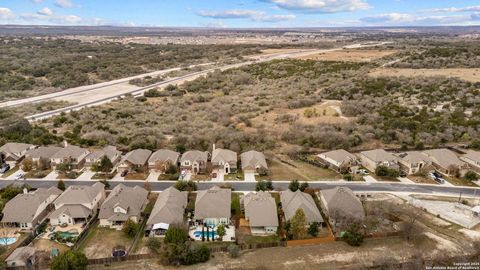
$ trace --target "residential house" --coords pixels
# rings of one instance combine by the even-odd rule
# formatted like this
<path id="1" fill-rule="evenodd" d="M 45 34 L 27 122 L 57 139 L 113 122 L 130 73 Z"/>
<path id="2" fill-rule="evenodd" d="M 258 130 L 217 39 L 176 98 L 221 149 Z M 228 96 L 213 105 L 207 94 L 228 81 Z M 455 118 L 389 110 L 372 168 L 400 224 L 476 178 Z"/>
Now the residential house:
<path id="1" fill-rule="evenodd" d="M 340 173 L 350 172 L 352 166 L 356 166 L 359 162 L 357 157 L 355 155 L 348 152 L 342 149 L 337 149 L 339 150 L 335 150 L 319 154 L 318 156 L 322 163 L 326 165 L 330 168 Z"/>
<path id="2" fill-rule="evenodd" d="M 18 143 L 7 143 L 0 147 L 0 165 L 4 163 L 8 164 L 12 167 L 14 167 L 20 163 L 20 162 L 24 157 L 27 151 L 35 148 L 35 145 L 30 144 Z"/>
<path id="3" fill-rule="evenodd" d="M 33 230 L 46 218 L 50 210 L 52 210 L 51 203 L 63 192 L 54 186 L 48 189 L 40 188 L 33 192 L 28 193 L 25 188 L 24 193 L 23 193 L 16 196 L 5 204 L 5 206 L 2 211 L 3 215 L 2 221 L 2 225 L 6 227 L 12 227 L 19 228 L 23 230 Z"/>
<path id="4" fill-rule="evenodd" d="M 128 219 L 137 223 L 140 222 L 142 212 L 147 204 L 148 191 L 139 186 L 131 187 L 127 187 L 122 184 L 118 184 L 111 192 L 102 204 L 100 210 L 98 217 L 100 226 L 104 226 L 112 228 L 120 229 Z"/>
<path id="5" fill-rule="evenodd" d="M 136 149 L 134 150 L 129 152 L 123 157 L 118 166 L 119 170 L 123 171 L 127 170 L 129 172 L 146 172 L 148 169 L 147 162 L 149 158 L 152 153 L 150 150 L 144 149 Z"/>
<path id="6" fill-rule="evenodd" d="M 177 167 L 179 161 L 180 153 L 171 150 L 165 149 L 160 149 L 152 154 L 148 161 L 148 166 L 150 170 L 154 170 L 161 173 L 165 173 L 169 168 L 172 165 Z"/>
<path id="7" fill-rule="evenodd" d="M 80 147 L 72 145 L 68 145 L 59 151 L 52 155 L 50 160 L 52 167 L 62 163 L 66 163 L 70 164 L 71 168 L 74 170 L 81 170 L 84 165 L 86 156 L 90 153 L 87 149 L 84 149 Z"/>
<path id="8" fill-rule="evenodd" d="M 113 166 L 114 166 L 120 161 L 121 157 L 121 151 L 118 151 L 115 146 L 105 146 L 104 148 L 95 150 L 86 156 L 85 161 L 85 166 L 87 167 L 91 167 L 95 164 L 100 164 L 102 158 L 106 157 L 109 159 Z"/>
<path id="9" fill-rule="evenodd" d="M 432 160 L 428 156 L 423 153 L 419 151 L 409 151 L 405 152 L 394 154 L 399 158 L 398 163 L 400 167 L 400 170 L 404 172 L 409 175 L 415 174 L 420 172 L 424 169 L 429 169 L 432 165 Z"/>
<path id="10" fill-rule="evenodd" d="M 180 162 L 181 170 L 184 171 L 188 171 L 192 173 L 193 174 L 202 174 L 207 173 L 207 165 L 209 154 L 208 152 L 204 152 L 196 150 L 192 150 L 184 153 L 181 157 Z"/>
<path id="11" fill-rule="evenodd" d="M 105 187 L 102 183 L 98 182 L 91 186 L 75 185 L 69 186 L 54 202 L 55 209 L 49 216 L 51 225 L 54 226 L 66 224 L 69 225 L 82 224 L 86 224 L 91 218 L 95 216 L 98 211 L 98 209 L 105 198 Z"/>
<path id="12" fill-rule="evenodd" d="M 277 206 L 274 198 L 267 192 L 260 191 L 258 192 L 251 192 L 243 197 L 243 202 L 245 213 L 245 218 L 249 223 L 250 229 L 252 234 L 256 235 L 275 234 L 279 225 L 278 221 Z"/>
<path id="13" fill-rule="evenodd" d="M 448 175 L 453 175 L 457 173 L 462 174 L 462 170 L 467 169 L 468 165 L 459 158 L 453 151 L 443 148 L 439 149 L 426 150 L 422 152 L 429 157 L 432 161 L 432 163 L 436 170 L 437 170 L 443 174 Z"/>
<path id="14" fill-rule="evenodd" d="M 51 160 L 52 156 L 58 152 L 63 149 L 61 147 L 51 146 L 40 146 L 40 147 L 32 149 L 26 152 L 25 157 L 32 160 L 32 165 L 34 168 L 41 169 L 45 169 L 49 168 L 51 164 Z"/>
<path id="15" fill-rule="evenodd" d="M 478 151 L 469 150 L 466 154 L 460 157 L 460 159 L 468 164 L 472 170 L 477 171 L 475 172 L 480 173 L 480 152 Z"/>
<path id="16" fill-rule="evenodd" d="M 288 221 L 294 217 L 298 209 L 302 209 L 305 214 L 307 222 L 310 224 L 314 222 L 323 223 L 324 221 L 319 210 L 310 194 L 302 192 L 298 190 L 294 192 L 288 189 L 288 190 L 280 192 L 281 203 L 285 218 Z"/>
<path id="17" fill-rule="evenodd" d="M 240 155 L 241 161 L 241 166 L 244 173 L 258 173 L 262 170 L 268 171 L 268 166 L 265 157 L 263 153 L 256 151 L 252 150 L 243 153 Z"/>
<path id="18" fill-rule="evenodd" d="M 320 198 L 324 212 L 324 213 L 328 215 L 329 221 L 334 228 L 346 226 L 352 222 L 363 222 L 365 218 L 365 214 L 363 206 L 361 202 L 355 195 L 352 190 L 346 187 L 334 187 L 336 188 L 323 190 L 320 193 Z"/>
<path id="19" fill-rule="evenodd" d="M 26 246 L 22 247 L 19 247 L 14 250 L 5 260 L 5 261 L 7 268 L 10 267 L 14 268 L 17 267 L 25 267 L 25 269 L 30 268 L 34 265 L 35 265 L 36 259 L 36 252 L 34 247 Z"/>
<path id="20" fill-rule="evenodd" d="M 389 153 L 382 149 L 374 149 L 376 150 L 362 151 L 359 155 L 361 161 L 361 165 L 370 171 L 374 173 L 378 166 L 383 166 L 395 170 L 399 170 L 398 157 L 394 156 L 393 154 Z"/>
<path id="21" fill-rule="evenodd" d="M 237 153 L 233 151 L 226 149 L 216 148 L 214 147 L 211 160 L 213 169 L 214 169 L 222 171 L 227 174 L 234 173 L 237 171 Z"/>
<path id="22" fill-rule="evenodd" d="M 145 229 L 146 235 L 153 236 L 162 236 L 171 225 L 182 225 L 186 222 L 184 216 L 188 198 L 188 192 L 180 191 L 173 187 L 170 187 L 159 194 L 146 225 Z"/>
<path id="23" fill-rule="evenodd" d="M 216 226 L 220 224 L 226 225 L 230 223 L 231 211 L 231 189 L 222 189 L 217 186 L 215 186 L 207 190 L 198 191 L 197 194 L 195 204 L 195 220 L 200 221 L 200 222 L 209 226 Z"/>

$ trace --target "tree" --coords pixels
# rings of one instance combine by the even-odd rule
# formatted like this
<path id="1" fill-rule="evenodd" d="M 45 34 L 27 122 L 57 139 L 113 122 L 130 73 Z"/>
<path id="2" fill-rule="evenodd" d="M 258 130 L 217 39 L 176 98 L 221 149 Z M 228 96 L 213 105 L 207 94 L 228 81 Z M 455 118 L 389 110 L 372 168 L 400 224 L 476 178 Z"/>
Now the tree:
<path id="1" fill-rule="evenodd" d="M 302 239 L 306 237 L 307 233 L 307 223 L 305 214 L 303 210 L 304 209 L 299 208 L 296 212 L 293 218 L 291 218 L 290 223 L 290 232 L 294 240 L 295 239 Z"/>
<path id="2" fill-rule="evenodd" d="M 51 264 L 50 268 L 53 270 L 87 270 L 88 260 L 84 253 L 69 250 L 65 252 L 54 258 Z"/>
<path id="3" fill-rule="evenodd" d="M 147 243 L 147 247 L 154 253 L 158 254 L 161 248 L 161 243 L 158 239 L 158 238 L 153 237 L 149 237 Z"/>
<path id="4" fill-rule="evenodd" d="M 312 222 L 309 227 L 308 230 L 308 234 L 312 236 L 312 237 L 316 237 L 318 235 L 319 229 L 319 223 L 317 222 Z"/>
<path id="5" fill-rule="evenodd" d="M 218 236 L 219 236 L 219 240 L 222 241 L 223 237 L 224 235 L 225 237 L 226 231 L 225 226 L 222 224 L 221 224 L 218 226 L 216 231 Z"/>
<path id="6" fill-rule="evenodd" d="M 131 238 L 135 237 L 140 228 L 139 224 L 132 220 L 133 219 L 128 219 L 124 224 L 122 228 L 123 233 L 127 236 Z"/>
<path id="7" fill-rule="evenodd" d="M 361 228 L 360 224 L 356 223 L 352 223 L 349 227 L 344 233 L 342 237 L 349 245 L 354 246 L 360 246 L 363 241 L 364 236 L 362 232 L 361 233 Z"/>
<path id="8" fill-rule="evenodd" d="M 303 182 L 299 187 L 300 191 L 304 192 L 305 190 L 305 189 L 309 188 L 309 184 L 307 182 Z"/>
<path id="9" fill-rule="evenodd" d="M 378 176 L 394 177 L 398 177 L 399 176 L 399 172 L 397 170 L 389 168 L 385 166 L 377 166 L 377 167 L 375 170 L 375 174 Z"/>
<path id="10" fill-rule="evenodd" d="M 479 177 L 477 173 L 473 171 L 469 171 L 465 174 L 464 178 L 470 181 L 475 181 L 479 179 Z"/>
<path id="11" fill-rule="evenodd" d="M 298 180 L 294 180 L 290 182 L 288 188 L 293 192 L 297 191 L 299 189 L 300 185 Z"/>
<path id="12" fill-rule="evenodd" d="M 177 181 L 175 184 L 175 188 L 179 190 L 180 191 L 196 191 L 197 189 L 197 184 L 193 181 L 185 181 L 181 180 L 183 181 Z"/>
<path id="13" fill-rule="evenodd" d="M 110 159 L 105 155 L 103 155 L 99 163 L 95 163 L 92 165 L 92 169 L 93 171 L 98 172 L 109 173 L 113 169 L 113 165 Z"/>
<path id="14" fill-rule="evenodd" d="M 28 172 L 32 170 L 33 168 L 33 162 L 31 158 L 25 158 L 22 163 L 22 169 L 23 171 Z"/>
<path id="15" fill-rule="evenodd" d="M 176 244 L 185 243 L 188 239 L 188 235 L 187 231 L 183 228 L 176 226 L 170 226 L 165 235 L 164 242 L 164 243 L 169 244 Z"/>
<path id="16" fill-rule="evenodd" d="M 64 182 L 63 180 L 59 180 L 57 184 L 57 188 L 63 191 L 65 191 L 66 187 Z"/>
<path id="17" fill-rule="evenodd" d="M 68 162 L 63 162 L 65 163 L 60 163 L 56 165 L 56 170 L 60 171 L 58 172 L 62 172 L 64 173 L 71 170 L 71 164 Z"/>
<path id="18" fill-rule="evenodd" d="M 8 185 L 8 186 L 2 189 L 0 193 L 1 198 L 6 201 L 8 201 L 12 199 L 23 191 L 21 187 L 16 187 L 12 185 Z"/>
<path id="19" fill-rule="evenodd" d="M 263 181 L 258 181 L 256 184 L 256 191 L 269 191 L 273 190 L 273 185 L 271 180 L 261 180 Z"/>

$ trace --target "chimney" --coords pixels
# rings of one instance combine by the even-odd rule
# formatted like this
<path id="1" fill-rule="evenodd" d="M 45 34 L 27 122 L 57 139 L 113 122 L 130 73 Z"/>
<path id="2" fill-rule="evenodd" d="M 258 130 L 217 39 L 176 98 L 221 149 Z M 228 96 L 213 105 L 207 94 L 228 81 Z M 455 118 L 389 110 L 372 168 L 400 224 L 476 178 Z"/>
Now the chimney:
<path id="1" fill-rule="evenodd" d="M 23 194 L 28 194 L 28 192 L 27 188 L 23 188 Z"/>
<path id="2" fill-rule="evenodd" d="M 68 147 L 68 143 L 65 139 L 63 142 L 64 148 Z"/>
<path id="3" fill-rule="evenodd" d="M 212 149 L 212 152 L 215 151 L 216 147 L 214 142 Z"/>

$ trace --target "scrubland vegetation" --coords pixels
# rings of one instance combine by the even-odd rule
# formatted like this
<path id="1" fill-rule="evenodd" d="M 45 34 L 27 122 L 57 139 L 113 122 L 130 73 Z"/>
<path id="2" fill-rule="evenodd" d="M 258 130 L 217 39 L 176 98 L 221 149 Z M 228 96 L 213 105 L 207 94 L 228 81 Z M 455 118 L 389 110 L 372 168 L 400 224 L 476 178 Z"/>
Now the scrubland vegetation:
<path id="1" fill-rule="evenodd" d="M 255 45 L 165 45 L 122 44 L 106 42 L 84 43 L 77 40 L 57 39 L 41 39 L 22 37 L 1 37 L 0 42 L 0 100 L 18 98 L 56 91 L 62 89 L 85 85 L 112 80 L 161 69 L 208 62 L 235 59 L 245 55 L 259 53 L 261 46 Z"/>

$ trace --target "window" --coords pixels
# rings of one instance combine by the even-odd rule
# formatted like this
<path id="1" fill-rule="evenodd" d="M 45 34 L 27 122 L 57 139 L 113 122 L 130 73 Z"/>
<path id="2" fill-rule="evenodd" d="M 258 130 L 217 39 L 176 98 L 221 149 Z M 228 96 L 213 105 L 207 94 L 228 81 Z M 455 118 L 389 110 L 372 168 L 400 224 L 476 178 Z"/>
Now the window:
<path id="1" fill-rule="evenodd" d="M 190 162 L 188 161 L 184 161 L 184 166 L 190 166 Z"/>

